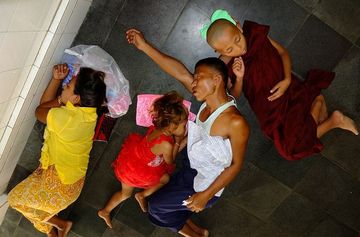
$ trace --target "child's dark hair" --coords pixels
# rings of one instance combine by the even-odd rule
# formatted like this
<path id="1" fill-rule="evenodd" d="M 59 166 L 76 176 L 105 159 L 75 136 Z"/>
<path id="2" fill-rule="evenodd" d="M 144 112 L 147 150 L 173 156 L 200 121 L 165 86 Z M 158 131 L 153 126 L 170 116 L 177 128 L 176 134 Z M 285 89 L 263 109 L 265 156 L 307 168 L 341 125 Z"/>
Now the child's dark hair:
<path id="1" fill-rule="evenodd" d="M 214 57 L 208 57 L 210 58 L 205 58 L 198 61 L 195 66 L 195 70 L 198 66 L 204 65 L 208 66 L 218 72 L 219 72 L 223 80 L 225 89 L 227 88 L 228 78 L 228 69 L 226 65 L 221 59 Z"/>
<path id="2" fill-rule="evenodd" d="M 80 106 L 85 107 L 94 107 L 98 109 L 101 109 L 103 105 L 106 100 L 106 86 L 104 81 L 105 73 L 103 72 L 94 70 L 90 68 L 82 67 L 77 75 L 77 79 L 74 91 L 75 94 L 80 95 Z"/>
<path id="3" fill-rule="evenodd" d="M 172 91 L 167 93 L 163 96 L 157 99 L 153 104 L 152 111 L 151 111 L 153 119 L 153 123 L 155 127 L 159 128 L 163 128 L 168 127 L 171 123 L 178 124 L 188 118 L 188 111 L 183 105 L 183 98 L 180 94 L 175 91 Z"/>

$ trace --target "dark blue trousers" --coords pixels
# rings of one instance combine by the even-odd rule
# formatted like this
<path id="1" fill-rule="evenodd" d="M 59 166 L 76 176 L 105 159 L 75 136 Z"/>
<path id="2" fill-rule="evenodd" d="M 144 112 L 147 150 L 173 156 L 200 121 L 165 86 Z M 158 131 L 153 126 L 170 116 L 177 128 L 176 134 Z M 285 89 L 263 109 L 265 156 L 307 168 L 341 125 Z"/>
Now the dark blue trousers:
<path id="1" fill-rule="evenodd" d="M 187 208 L 188 207 L 182 205 L 183 200 L 187 199 L 195 193 L 193 186 L 193 180 L 197 173 L 197 171 L 191 168 L 187 154 L 186 147 L 182 150 L 182 163 L 183 165 L 180 171 L 171 177 L 169 183 L 152 195 L 148 200 L 148 208 L 149 218 L 152 223 L 158 226 L 168 228 L 173 231 L 177 232 L 182 229 L 186 222 L 191 216 L 194 213 Z M 216 201 L 219 198 L 215 196 L 207 203 L 206 208 L 212 206 Z"/>

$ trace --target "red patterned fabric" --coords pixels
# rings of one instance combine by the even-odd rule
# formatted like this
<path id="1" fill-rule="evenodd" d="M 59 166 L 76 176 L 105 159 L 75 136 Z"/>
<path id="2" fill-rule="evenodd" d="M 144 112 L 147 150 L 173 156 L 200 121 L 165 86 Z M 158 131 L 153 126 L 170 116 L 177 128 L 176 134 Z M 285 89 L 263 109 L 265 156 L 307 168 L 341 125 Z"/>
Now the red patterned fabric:
<path id="1" fill-rule="evenodd" d="M 144 136 L 135 133 L 131 134 L 127 137 L 117 158 L 112 164 L 115 174 L 119 181 L 131 186 L 141 188 L 149 188 L 159 183 L 161 177 L 166 173 L 171 174 L 175 168 L 174 164 L 169 165 L 164 160 L 162 156 L 156 156 L 151 152 L 151 148 L 155 145 L 165 141 L 172 143 L 174 142 L 172 137 L 163 135 L 149 141 L 147 139 L 149 134 L 154 130 L 154 126 L 151 126 L 148 130 L 147 134 Z"/>

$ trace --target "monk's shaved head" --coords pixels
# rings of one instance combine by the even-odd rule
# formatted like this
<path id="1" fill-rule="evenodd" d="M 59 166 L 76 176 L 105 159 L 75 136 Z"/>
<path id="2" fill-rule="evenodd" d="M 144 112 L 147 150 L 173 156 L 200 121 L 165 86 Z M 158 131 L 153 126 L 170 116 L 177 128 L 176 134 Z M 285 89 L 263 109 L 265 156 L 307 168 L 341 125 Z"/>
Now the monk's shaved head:
<path id="1" fill-rule="evenodd" d="M 223 36 L 225 31 L 232 28 L 236 28 L 237 30 L 237 27 L 229 21 L 224 19 L 220 19 L 215 21 L 214 21 L 209 28 L 207 32 L 207 41 L 210 46 L 213 46 L 216 41 L 222 36 Z"/>

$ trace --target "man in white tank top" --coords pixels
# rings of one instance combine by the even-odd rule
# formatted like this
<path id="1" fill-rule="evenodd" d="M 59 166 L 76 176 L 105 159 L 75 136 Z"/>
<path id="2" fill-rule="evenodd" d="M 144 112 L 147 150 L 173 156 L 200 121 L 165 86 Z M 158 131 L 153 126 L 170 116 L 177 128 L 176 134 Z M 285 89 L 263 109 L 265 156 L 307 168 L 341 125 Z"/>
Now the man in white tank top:
<path id="1" fill-rule="evenodd" d="M 240 171 L 243 161 L 249 134 L 249 128 L 246 121 L 232 103 L 227 94 L 225 89 L 228 79 L 226 66 L 220 59 L 214 58 L 201 59 L 196 66 L 193 76 L 181 62 L 161 52 L 146 41 L 140 31 L 132 28 L 126 32 L 127 41 L 146 54 L 166 72 L 183 84 L 189 92 L 193 94 L 198 101 L 204 102 L 197 116 L 197 128 L 189 131 L 189 141 L 196 138 L 192 131 L 200 132 L 203 139 L 207 139 L 218 146 L 228 146 L 230 151 L 230 160 L 224 159 L 217 175 L 210 178 L 206 175 L 197 179 L 202 172 L 203 164 L 198 164 L 203 160 L 194 161 L 198 155 L 190 153 L 197 150 L 187 148 L 191 167 L 187 163 L 178 176 L 172 178 L 168 185 L 156 193 L 149 199 L 149 218 L 154 224 L 171 229 L 185 236 L 209 236 L 209 231 L 197 226 L 190 219 L 191 213 L 201 211 L 206 207 L 211 206 L 221 194 L 223 188 L 231 182 Z M 244 68 L 237 68 L 236 75 L 243 76 Z M 228 140 L 228 145 L 217 143 L 214 138 L 224 141 Z M 184 185 L 190 176 L 192 186 Z M 214 164 L 214 170 L 218 170 Z M 198 152 L 200 157 L 202 152 Z M 212 162 L 218 164 L 222 162 Z"/>

